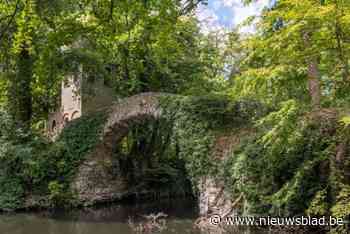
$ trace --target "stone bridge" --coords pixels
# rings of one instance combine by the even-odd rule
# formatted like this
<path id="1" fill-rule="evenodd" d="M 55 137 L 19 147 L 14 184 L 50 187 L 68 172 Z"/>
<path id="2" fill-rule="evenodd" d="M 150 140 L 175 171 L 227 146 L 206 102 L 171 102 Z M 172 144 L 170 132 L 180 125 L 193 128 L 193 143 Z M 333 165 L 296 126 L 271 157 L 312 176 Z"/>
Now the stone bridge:
<path id="1" fill-rule="evenodd" d="M 108 117 L 103 129 L 99 143 L 80 166 L 71 186 L 73 192 L 77 197 L 80 204 L 89 205 L 96 203 L 117 200 L 132 195 L 145 193 L 148 191 L 139 191 L 128 183 L 127 179 L 120 174 L 121 166 L 112 158 L 114 148 L 121 139 L 127 134 L 131 127 L 136 124 L 140 124 L 150 119 L 156 119 L 161 118 L 160 97 L 172 97 L 168 94 L 158 93 L 143 93 L 127 98 L 125 98 L 111 106 L 108 113 Z M 210 212 L 210 207 L 219 205 L 226 210 L 230 208 L 231 201 L 223 191 L 223 185 L 215 182 L 212 178 L 205 178 L 197 185 L 200 192 L 199 196 L 200 210 L 204 213 Z"/>

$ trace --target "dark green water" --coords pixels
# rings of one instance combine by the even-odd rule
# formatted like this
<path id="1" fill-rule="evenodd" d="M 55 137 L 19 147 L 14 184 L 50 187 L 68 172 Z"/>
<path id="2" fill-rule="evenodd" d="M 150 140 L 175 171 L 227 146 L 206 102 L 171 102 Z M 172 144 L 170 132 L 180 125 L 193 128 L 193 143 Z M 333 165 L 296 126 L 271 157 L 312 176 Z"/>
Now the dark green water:
<path id="1" fill-rule="evenodd" d="M 128 222 L 130 217 L 136 221 L 141 219 L 141 215 L 147 215 L 153 213 L 163 212 L 169 215 L 167 219 L 167 228 L 160 233 L 165 234 L 171 234 L 175 233 L 182 234 L 200 234 L 198 230 L 193 229 L 193 223 L 198 214 L 194 201 L 188 200 L 174 200 L 172 201 L 163 201 L 155 203 L 133 204 L 111 204 L 92 208 L 88 208 L 70 211 L 53 211 L 7 214 L 0 214 L 0 234 L 134 234 L 133 230 L 129 227 Z M 240 230 L 232 233 L 257 234 L 262 233 L 245 230 Z"/>

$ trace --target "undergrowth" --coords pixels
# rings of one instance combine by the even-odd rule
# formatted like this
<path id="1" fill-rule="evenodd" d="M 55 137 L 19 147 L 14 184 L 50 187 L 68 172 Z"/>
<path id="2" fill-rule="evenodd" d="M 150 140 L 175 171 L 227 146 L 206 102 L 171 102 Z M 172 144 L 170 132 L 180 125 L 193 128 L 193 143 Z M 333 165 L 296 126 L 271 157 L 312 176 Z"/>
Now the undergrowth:
<path id="1" fill-rule="evenodd" d="M 1 116 L 1 122 L 3 126 L 0 138 L 1 143 L 0 160 L 0 208 L 4 210 L 11 210 L 23 207 L 24 198 L 28 193 L 48 196 L 52 205 L 68 205 L 72 195 L 69 191 L 69 183 L 77 168 L 88 152 L 93 149 L 99 139 L 99 134 L 106 117 L 105 113 L 97 113 L 93 115 L 81 118 L 69 124 L 55 143 L 50 143 L 37 134 L 24 132 L 13 123 L 9 117 L 3 112 Z"/>

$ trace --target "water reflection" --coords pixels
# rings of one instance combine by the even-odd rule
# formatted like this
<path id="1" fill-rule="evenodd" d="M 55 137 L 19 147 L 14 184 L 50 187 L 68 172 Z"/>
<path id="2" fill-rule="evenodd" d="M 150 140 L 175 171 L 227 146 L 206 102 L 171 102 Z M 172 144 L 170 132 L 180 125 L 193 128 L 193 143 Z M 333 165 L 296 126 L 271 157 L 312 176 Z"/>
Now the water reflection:
<path id="1" fill-rule="evenodd" d="M 164 234 L 171 234 L 175 233 L 184 234 L 199 234 L 199 231 L 193 229 L 193 223 L 197 215 L 197 210 L 194 201 L 181 199 L 181 200 L 164 201 L 155 203 L 139 204 L 113 204 L 92 208 L 88 208 L 70 211 L 59 211 L 12 214 L 4 214 L 0 215 L 0 234 L 134 234 L 128 224 L 128 220 L 130 217 L 134 220 L 140 220 L 142 215 L 153 213 L 163 212 L 169 215 L 167 229 L 161 232 Z M 256 234 L 258 233 L 247 230 L 238 230 L 230 233 Z"/>

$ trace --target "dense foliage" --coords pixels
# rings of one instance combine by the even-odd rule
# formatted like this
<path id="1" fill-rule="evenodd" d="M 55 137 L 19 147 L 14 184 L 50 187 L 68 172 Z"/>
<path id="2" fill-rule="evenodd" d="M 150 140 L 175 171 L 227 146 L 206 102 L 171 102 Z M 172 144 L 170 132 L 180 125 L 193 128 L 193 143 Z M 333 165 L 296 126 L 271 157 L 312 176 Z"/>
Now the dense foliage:
<path id="1" fill-rule="evenodd" d="M 60 84 L 66 74 L 77 71 L 82 64 L 84 76 L 102 79 L 112 87 L 120 97 L 140 92 L 151 91 L 186 92 L 199 84 L 206 88 L 196 92 L 206 92 L 213 86 L 204 75 L 207 65 L 202 56 L 212 44 L 201 45 L 201 36 L 196 20 L 190 14 L 195 7 L 202 1 L 193 0 L 181 1 L 114 1 L 107 0 L 95 1 L 58 1 L 54 2 L 42 0 L 13 0 L 0 3 L 0 44 L 1 50 L 0 59 L 1 79 L 0 86 L 2 91 L 0 97 L 9 106 L 13 116 L 24 125 L 34 124 L 38 121 L 47 119 L 47 114 L 57 108 L 57 96 L 59 92 Z"/>
<path id="2" fill-rule="evenodd" d="M 285 216 L 301 215 L 307 213 L 313 216 L 332 215 L 348 219 L 350 212 L 347 206 L 349 179 L 348 175 L 349 153 L 348 104 L 349 74 L 348 60 L 349 52 L 349 1 L 327 1 L 309 0 L 305 1 L 289 0 L 278 0 L 275 4 L 265 10 L 258 21 L 250 19 L 256 26 L 256 32 L 237 41 L 229 40 L 228 49 L 240 49 L 240 55 L 237 59 L 236 74 L 230 77 L 232 83 L 231 94 L 234 99 L 253 95 L 274 109 L 270 114 L 256 122 L 257 133 L 250 136 L 240 149 L 233 153 L 231 165 L 232 175 L 232 190 L 238 192 L 243 191 L 247 202 L 243 212 L 258 214 L 269 214 Z M 345 234 L 346 226 L 343 230 L 337 229 L 332 231 Z"/>
<path id="3" fill-rule="evenodd" d="M 160 91 L 179 95 L 162 99 L 163 117 L 160 121 L 148 122 L 135 127 L 117 145 L 117 152 L 125 165 L 136 158 L 142 163 L 148 160 L 149 168 L 132 179 L 136 182 L 143 178 L 143 186 L 152 187 L 156 181 L 181 187 L 189 176 L 194 182 L 203 175 L 210 175 L 225 181 L 233 196 L 243 193 L 245 198 L 241 207 L 244 214 L 293 216 L 304 214 L 315 216 L 330 215 L 346 218 L 350 216 L 350 126 L 349 107 L 350 73 L 349 69 L 350 47 L 350 0 L 278 0 L 263 11 L 259 17 L 246 20 L 245 25 L 255 26 L 255 32 L 244 34 L 236 28 L 228 32 L 221 30 L 203 33 L 193 13 L 197 5 L 206 1 L 151 0 L 147 1 L 116 0 L 80 1 L 9 0 L 0 2 L 0 144 L 0 209 L 11 209 L 20 207 L 27 193 L 47 194 L 53 204 L 69 199 L 68 182 L 76 167 L 96 143 L 104 117 L 101 113 L 72 123 L 55 143 L 48 142 L 43 135 L 43 122 L 56 107 L 61 82 L 67 74 L 82 72 L 84 78 L 103 79 L 119 98 L 147 91 Z M 214 141 L 222 134 L 234 135 L 243 129 L 248 129 L 230 154 L 223 159 L 213 157 Z M 347 227 L 329 230 L 341 234 Z M 256 1 L 245 0 L 246 5 Z"/>
<path id="4" fill-rule="evenodd" d="M 101 130 L 101 124 L 105 122 L 105 113 L 99 113 L 84 117 L 73 123 L 63 132 L 58 140 L 53 144 L 48 142 L 41 136 L 37 134 L 29 134 L 24 132 L 22 128 L 16 127 L 11 119 L 5 112 L 1 112 L 1 121 L 2 131 L 0 136 L 1 141 L 0 164 L 0 181 L 1 185 L 0 202 L 1 209 L 10 210 L 24 207 L 24 198 L 29 195 L 41 195 L 49 197 L 49 201 L 45 202 L 42 206 L 53 205 L 69 205 L 68 201 L 72 198 L 72 194 L 69 194 L 69 183 L 72 177 L 75 173 L 77 167 L 90 151 L 91 151 L 98 141 Z"/>
<path id="5" fill-rule="evenodd" d="M 220 160 L 212 160 L 213 154 L 213 144 L 217 135 L 247 126 L 264 114 L 267 110 L 255 100 L 244 100 L 233 102 L 225 96 L 215 96 L 193 97 L 171 97 L 162 99 L 162 104 L 164 111 L 164 117 L 171 125 L 171 142 L 169 147 L 173 148 L 179 158 L 182 158 L 186 163 L 186 167 L 192 181 L 196 182 L 201 176 L 208 175 L 217 175 L 219 168 Z"/>

